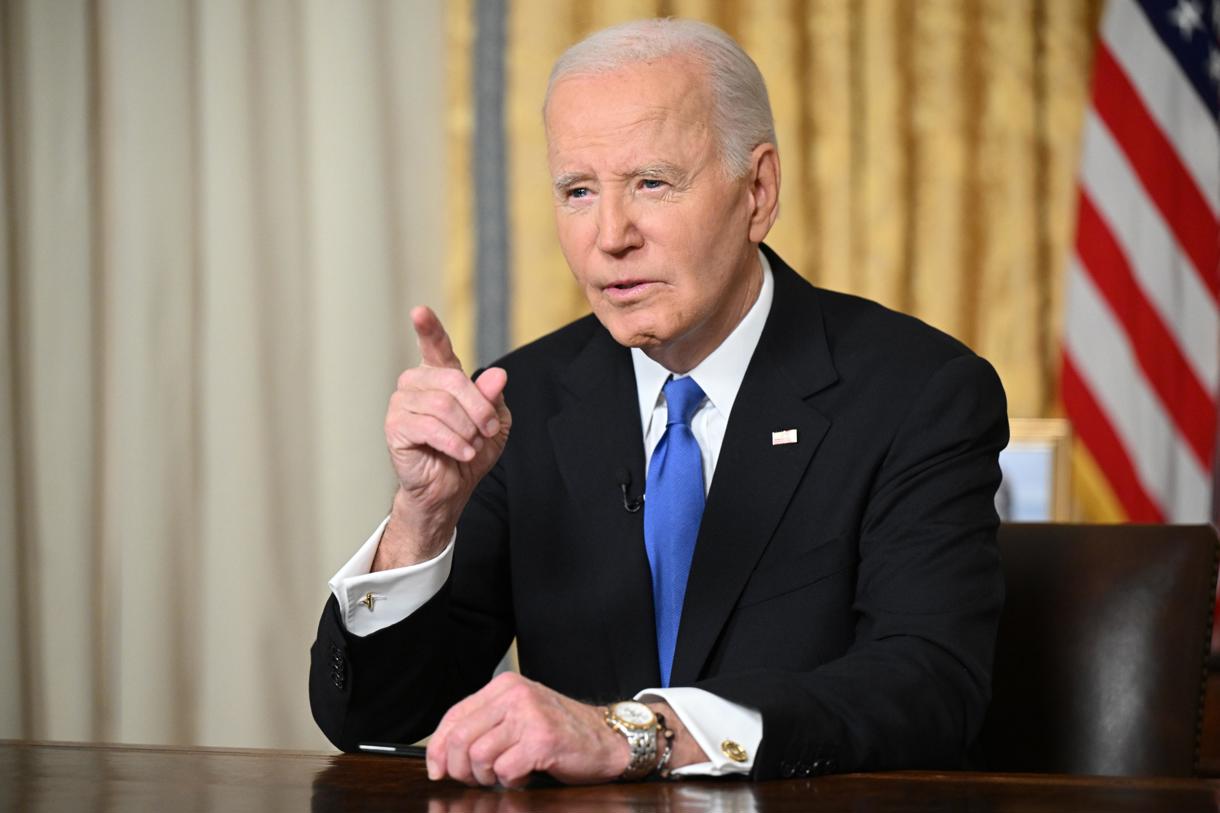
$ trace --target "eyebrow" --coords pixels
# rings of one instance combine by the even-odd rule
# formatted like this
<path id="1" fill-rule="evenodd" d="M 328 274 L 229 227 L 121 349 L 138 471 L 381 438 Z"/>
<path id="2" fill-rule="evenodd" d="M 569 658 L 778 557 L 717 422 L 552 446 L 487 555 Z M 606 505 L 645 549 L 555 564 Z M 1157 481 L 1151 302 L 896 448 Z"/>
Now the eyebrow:
<path id="1" fill-rule="evenodd" d="M 588 178 L 587 173 L 579 172 L 566 172 L 556 177 L 553 182 L 553 187 L 556 192 L 560 192 L 574 183 Z"/>
<path id="2" fill-rule="evenodd" d="M 629 174 L 634 177 L 647 176 L 667 175 L 672 176 L 679 180 L 685 178 L 686 173 L 683 169 L 672 163 L 662 161 L 644 165 Z"/>
<path id="3" fill-rule="evenodd" d="M 680 182 L 686 178 L 686 172 L 676 165 L 665 161 L 660 161 L 647 164 L 634 169 L 630 172 L 617 174 L 620 178 L 642 177 L 671 176 Z M 553 185 L 555 192 L 561 192 L 575 183 L 588 180 L 591 176 L 586 172 L 565 172 L 554 178 Z"/>

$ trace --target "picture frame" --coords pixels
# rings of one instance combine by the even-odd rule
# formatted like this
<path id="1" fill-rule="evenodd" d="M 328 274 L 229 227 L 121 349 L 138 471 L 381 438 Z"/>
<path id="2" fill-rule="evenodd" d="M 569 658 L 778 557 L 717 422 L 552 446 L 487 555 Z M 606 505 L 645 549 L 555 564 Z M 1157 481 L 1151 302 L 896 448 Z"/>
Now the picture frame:
<path id="1" fill-rule="evenodd" d="M 1070 423 L 1064 418 L 1010 418 L 1010 443 L 999 455 L 1004 480 L 996 496 L 997 509 L 1004 522 L 1067 522 L 1072 520 L 1070 455 L 1071 437 Z"/>

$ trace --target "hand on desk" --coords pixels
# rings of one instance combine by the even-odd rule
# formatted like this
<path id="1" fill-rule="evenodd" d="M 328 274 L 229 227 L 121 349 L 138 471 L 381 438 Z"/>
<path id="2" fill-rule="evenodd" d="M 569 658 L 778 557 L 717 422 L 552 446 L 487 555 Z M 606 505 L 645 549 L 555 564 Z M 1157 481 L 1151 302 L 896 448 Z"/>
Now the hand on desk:
<path id="1" fill-rule="evenodd" d="M 385 422 L 386 441 L 399 484 L 391 514 L 371 569 L 377 571 L 409 565 L 433 558 L 443 550 L 475 486 L 496 463 L 508 439 L 512 419 L 503 397 L 507 376 L 503 369 L 489 368 L 474 382 L 467 377 L 440 320 L 428 307 L 416 307 L 411 314 L 421 353 L 421 365 L 403 372 L 390 399 Z"/>
<path id="2" fill-rule="evenodd" d="M 430 779 L 450 778 L 472 785 L 524 786 L 533 772 L 543 772 L 568 785 L 607 782 L 617 779 L 627 767 L 631 753 L 624 737 L 606 725 L 603 708 L 580 703 L 515 673 L 501 674 L 479 691 L 450 708 L 428 743 L 427 768 Z M 666 715 L 666 721 L 675 734 L 671 768 L 707 760 L 705 755 L 665 703 L 648 705 Z"/>

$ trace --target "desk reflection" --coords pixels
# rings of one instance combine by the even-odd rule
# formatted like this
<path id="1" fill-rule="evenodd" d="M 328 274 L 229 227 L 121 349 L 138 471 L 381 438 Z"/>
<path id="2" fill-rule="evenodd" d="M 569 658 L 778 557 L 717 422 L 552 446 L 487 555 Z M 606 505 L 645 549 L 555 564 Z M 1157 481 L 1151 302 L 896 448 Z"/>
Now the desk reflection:
<path id="1" fill-rule="evenodd" d="M 489 812 L 640 813 L 726 812 L 793 813 L 855 811 L 898 813 L 921 810 L 943 813 L 1112 813 L 1116 810 L 1220 813 L 1220 783 L 1192 778 L 1129 777 L 1125 778 L 920 772 L 849 775 L 755 783 L 710 780 L 583 787 L 536 786 L 525 790 L 470 789 L 452 782 L 429 782 L 419 760 L 346 755 L 102 745 L 0 742 L 0 813 L 129 813 L 133 811 L 295 813 L 307 807 L 316 812 L 390 813 Z"/>
<path id="2" fill-rule="evenodd" d="M 739 781 L 718 783 L 714 786 L 688 786 L 680 782 L 652 783 L 642 786 L 613 785 L 584 790 L 575 806 L 583 810 L 595 809 L 600 813 L 636 813 L 640 811 L 665 811 L 669 813 L 758 813 L 759 806 L 752 786 Z M 559 789 L 549 792 L 538 791 L 527 794 L 509 790 L 468 789 L 455 798 L 430 799 L 426 813 L 543 813 L 547 811 L 573 811 L 575 801 L 571 795 Z"/>
<path id="3" fill-rule="evenodd" d="M 379 772 L 369 771 L 367 761 L 357 775 L 353 773 L 354 766 L 341 760 L 316 775 L 313 784 L 311 813 L 335 813 L 343 811 L 392 809 L 402 813 L 566 813 L 577 810 L 604 813 L 636 813 L 640 811 L 671 813 L 758 813 L 763 808 L 756 785 L 740 780 L 701 781 L 696 784 L 679 781 L 575 787 L 566 787 L 544 780 L 522 790 L 495 788 L 470 788 L 451 782 L 429 782 L 419 769 L 419 778 L 405 783 L 396 758 L 386 758 L 384 781 L 369 780 Z M 807 783 L 797 782 L 788 790 L 795 792 Z"/>

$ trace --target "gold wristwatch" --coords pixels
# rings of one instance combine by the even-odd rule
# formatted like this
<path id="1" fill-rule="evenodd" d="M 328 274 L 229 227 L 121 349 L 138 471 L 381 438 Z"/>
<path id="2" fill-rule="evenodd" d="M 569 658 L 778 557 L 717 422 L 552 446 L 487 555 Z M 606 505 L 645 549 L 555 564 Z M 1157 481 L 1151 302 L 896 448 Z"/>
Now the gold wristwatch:
<path id="1" fill-rule="evenodd" d="M 622 734 L 626 739 L 631 750 L 631 756 L 628 766 L 620 777 L 621 780 L 630 781 L 641 779 L 651 773 L 657 767 L 657 738 L 659 726 L 657 717 L 647 705 L 634 701 L 620 701 L 605 710 L 605 721 L 608 726 Z"/>

